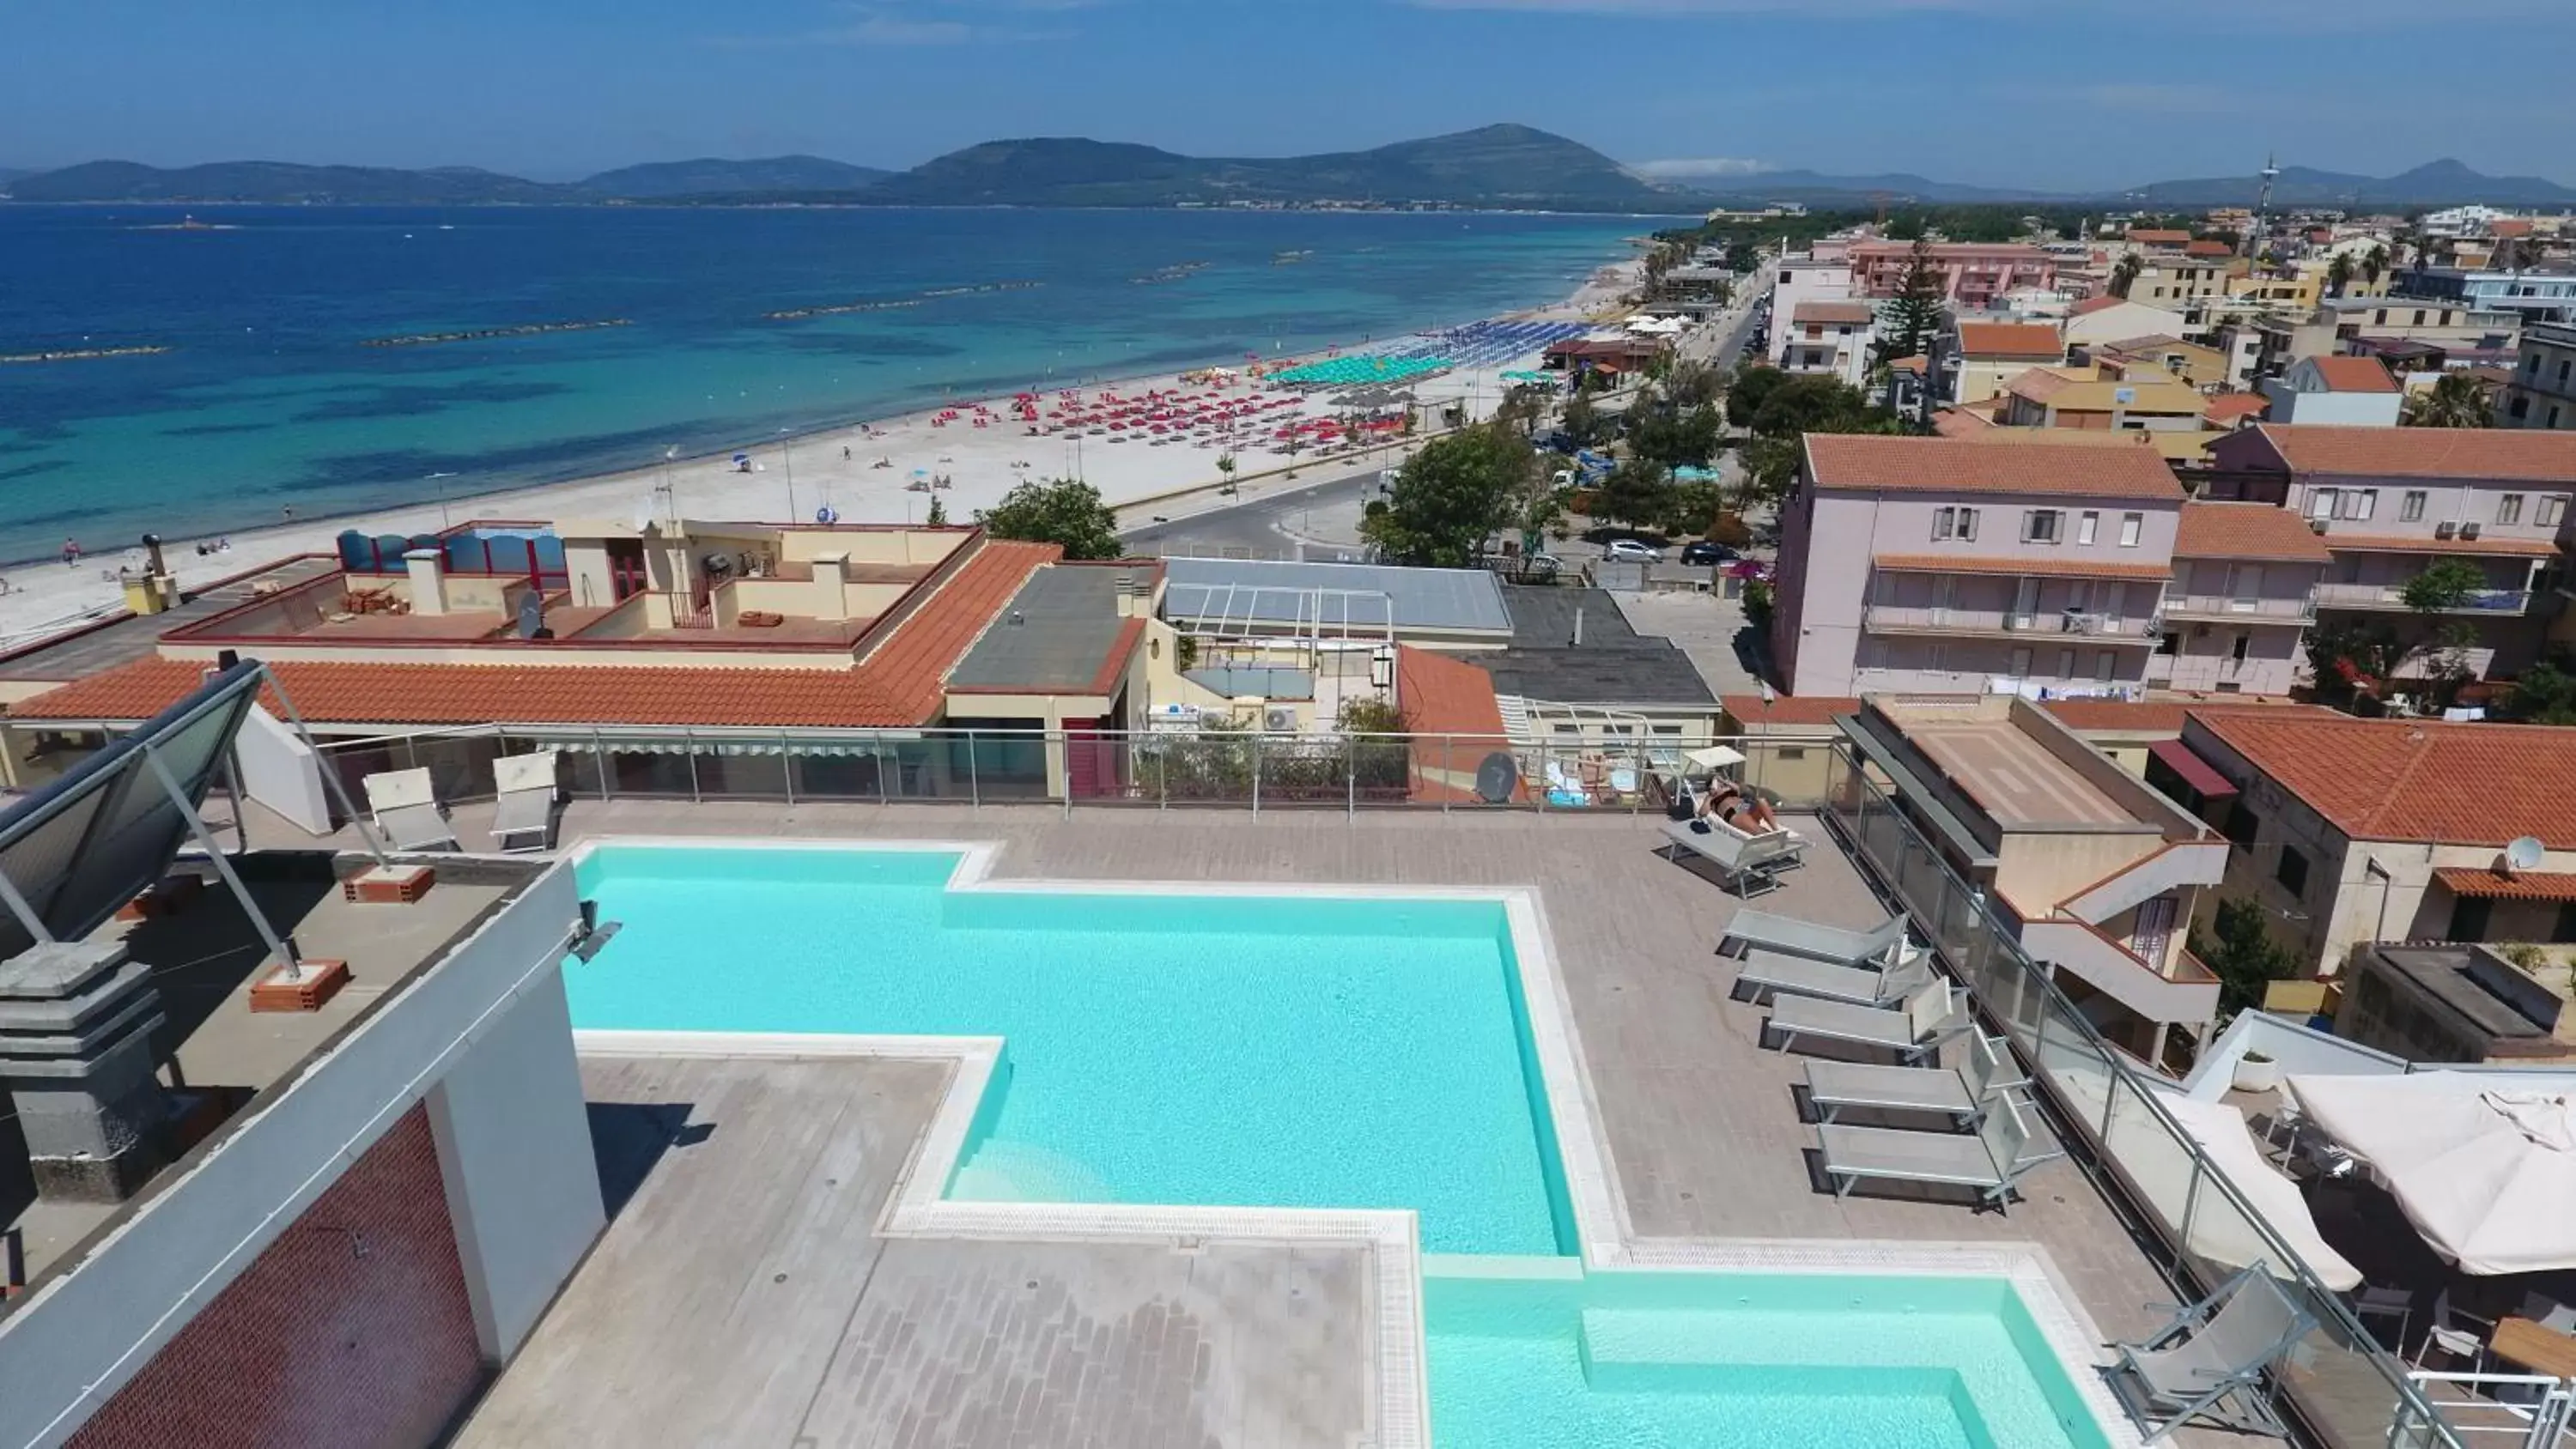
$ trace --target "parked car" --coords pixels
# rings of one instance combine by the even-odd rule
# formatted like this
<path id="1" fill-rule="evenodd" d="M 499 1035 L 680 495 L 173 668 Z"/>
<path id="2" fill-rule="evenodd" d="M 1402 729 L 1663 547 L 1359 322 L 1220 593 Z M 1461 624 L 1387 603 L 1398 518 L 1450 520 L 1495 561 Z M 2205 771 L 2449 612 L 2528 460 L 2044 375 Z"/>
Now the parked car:
<path id="1" fill-rule="evenodd" d="M 1616 562 L 1657 563 L 1662 561 L 1664 556 L 1662 551 L 1631 539 L 1618 539 L 1607 544 L 1604 549 L 1604 559 Z"/>
<path id="2" fill-rule="evenodd" d="M 1701 540 L 1686 544 L 1680 556 L 1682 564 L 1690 566 L 1712 566 L 1732 560 L 1741 556 L 1736 548 L 1711 540 Z"/>

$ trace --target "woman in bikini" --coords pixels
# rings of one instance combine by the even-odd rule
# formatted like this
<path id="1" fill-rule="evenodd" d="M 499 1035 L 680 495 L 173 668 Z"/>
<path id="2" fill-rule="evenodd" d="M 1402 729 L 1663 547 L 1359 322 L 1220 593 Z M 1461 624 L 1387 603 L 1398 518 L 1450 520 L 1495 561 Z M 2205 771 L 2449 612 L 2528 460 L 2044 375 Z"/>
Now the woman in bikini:
<path id="1" fill-rule="evenodd" d="M 1779 822 L 1767 803 L 1753 796 L 1736 781 L 1721 779 L 1714 782 L 1696 812 L 1697 818 L 1705 820 L 1712 815 L 1748 833 L 1766 832 L 1780 828 Z"/>

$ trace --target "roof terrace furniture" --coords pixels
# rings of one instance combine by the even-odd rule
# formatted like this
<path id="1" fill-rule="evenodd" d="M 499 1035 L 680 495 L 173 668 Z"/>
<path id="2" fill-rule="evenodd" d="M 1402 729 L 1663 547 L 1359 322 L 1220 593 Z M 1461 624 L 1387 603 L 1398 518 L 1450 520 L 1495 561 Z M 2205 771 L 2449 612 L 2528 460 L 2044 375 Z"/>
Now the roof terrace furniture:
<path id="1" fill-rule="evenodd" d="M 1826 1124 L 1819 1127 L 1824 1167 L 1838 1199 L 1845 1198 L 1860 1180 L 1867 1179 L 1970 1187 L 1978 1193 L 1980 1206 L 1990 1203 L 2002 1212 L 2024 1173 L 2059 1154 L 2055 1149 L 2031 1152 L 2030 1132 L 2020 1105 L 2003 1098 L 1984 1114 L 1974 1135 Z"/>
<path id="2" fill-rule="evenodd" d="M 436 799 L 431 773 L 427 766 L 364 776 L 361 784 L 376 825 L 394 849 L 416 851 L 437 848 L 460 848 L 442 805 Z"/>
<path id="3" fill-rule="evenodd" d="M 2027 1079 L 2002 1039 L 1973 1034 L 1961 1066 L 1954 1068 L 1931 1066 L 1915 1067 L 1819 1060 L 1807 1063 L 1808 1095 L 1825 1123 L 1835 1123 L 1838 1111 L 1852 1108 L 1948 1115 L 1964 1125 L 1980 1123 L 1991 1103 L 2007 1090 L 2027 1085 Z"/>
<path id="4" fill-rule="evenodd" d="M 497 796 L 491 832 L 496 848 L 506 851 L 550 849 L 554 842 L 554 812 L 559 793 L 558 763 L 561 751 L 545 750 L 527 754 L 497 757 L 492 765 Z M 523 837 L 533 837 L 532 843 L 512 844 Z"/>
<path id="5" fill-rule="evenodd" d="M 1704 830 L 1692 828 L 1698 821 L 1665 821 L 1662 828 L 1668 843 L 1664 850 L 1669 858 L 1678 860 L 1683 849 L 1716 866 L 1722 885 L 1746 899 L 1779 887 L 1778 872 L 1794 861 L 1802 844 L 1781 831 L 1750 837 L 1715 824 Z"/>
<path id="6" fill-rule="evenodd" d="M 1739 911 L 1729 923 L 1719 954 L 1762 948 L 1846 965 L 1887 964 L 1906 949 L 1907 917 L 1899 914 L 1864 932 L 1827 926 L 1757 910 Z"/>
<path id="7" fill-rule="evenodd" d="M 1789 995 L 1878 1007 L 1898 1006 L 1910 993 L 1933 980 L 1928 964 L 1919 957 L 1889 969 L 1844 966 L 1779 953 L 1756 950 L 1743 957 L 1736 985 L 1751 990 L 1750 1000 L 1757 1002 Z"/>
<path id="8" fill-rule="evenodd" d="M 1906 1065 L 1920 1065 L 1950 1038 L 1968 1030 L 1964 990 L 1936 980 L 1921 985 L 1896 1008 L 1872 1007 L 1808 997 L 1788 997 L 1775 1002 L 1765 1026 L 1780 1035 L 1782 1050 L 1791 1050 L 1803 1039 L 1888 1048 Z"/>
<path id="9" fill-rule="evenodd" d="M 2120 1362 L 2105 1372 L 2114 1392 L 2149 1431 L 2146 1443 L 2157 1443 L 2193 1419 L 2203 1419 L 2239 1431 L 2283 1436 L 2287 1431 L 2270 1405 L 2262 1380 L 2265 1369 L 2315 1326 L 2314 1318 L 2288 1297 L 2275 1278 L 2258 1263 L 2240 1270 L 2200 1303 L 2185 1308 L 2157 1334 L 2138 1342 L 2112 1344 Z"/>

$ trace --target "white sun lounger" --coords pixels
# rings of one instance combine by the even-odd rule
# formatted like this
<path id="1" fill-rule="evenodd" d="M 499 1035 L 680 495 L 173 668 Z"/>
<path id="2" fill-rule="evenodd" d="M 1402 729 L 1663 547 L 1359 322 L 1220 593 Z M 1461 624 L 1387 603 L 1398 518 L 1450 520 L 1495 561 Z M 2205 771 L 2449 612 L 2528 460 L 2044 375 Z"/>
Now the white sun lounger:
<path id="1" fill-rule="evenodd" d="M 1840 1200 L 1862 1179 L 1885 1180 L 1963 1186 L 1977 1190 L 1981 1202 L 2003 1211 L 2020 1178 L 2031 1168 L 2058 1155 L 2055 1151 L 2031 1152 L 2022 1108 L 2008 1098 L 1995 1101 L 1974 1135 L 1827 1124 L 1819 1127 L 1825 1170 Z"/>
<path id="2" fill-rule="evenodd" d="M 437 800 L 428 767 L 366 775 L 361 782 L 373 820 L 393 849 L 415 851 L 438 847 L 459 848 L 443 808 Z"/>
<path id="3" fill-rule="evenodd" d="M 1826 1040 L 1889 1048 L 1906 1064 L 1919 1064 L 1949 1038 L 1968 1029 L 1964 992 L 1938 980 L 1920 986 L 1897 1008 L 1881 1008 L 1807 997 L 1783 997 L 1774 1003 L 1765 1027 L 1780 1034 L 1782 1050 L 1792 1050 L 1801 1039 Z"/>
<path id="4" fill-rule="evenodd" d="M 503 851 L 550 849 L 553 844 L 554 808 L 557 800 L 559 751 L 549 750 L 497 758 L 492 766 L 497 794 L 491 833 L 496 847 Z M 515 846 L 512 842 L 523 837 L 534 838 Z"/>
<path id="5" fill-rule="evenodd" d="M 1742 957 L 1736 985 L 1751 990 L 1748 999 L 1757 1003 L 1784 995 L 1800 996 L 1879 1007 L 1895 1006 L 1933 978 L 1928 964 L 1918 958 L 1888 970 L 1840 965 L 1758 949 Z"/>
<path id="6" fill-rule="evenodd" d="M 1897 1066 L 1812 1059 L 1807 1064 L 1808 1094 L 1824 1123 L 1836 1123 L 1838 1112 L 1851 1108 L 1947 1115 L 1963 1126 L 1975 1125 L 2003 1091 L 2027 1085 L 2027 1080 L 2001 1040 L 1974 1034 L 1958 1068 Z"/>
<path id="7" fill-rule="evenodd" d="M 2183 1309 L 2159 1332 L 2139 1342 L 2111 1344 L 2120 1361 L 2105 1372 L 2116 1396 L 2151 1430 L 2144 1442 L 2153 1445 L 2195 1418 L 2243 1431 L 2281 1436 L 2285 1429 L 2264 1393 L 2263 1372 L 2316 1326 L 2314 1316 L 2286 1295 L 2278 1279 L 2259 1262 L 2241 1270 L 2200 1303 Z"/>
<path id="8" fill-rule="evenodd" d="M 1907 917 L 1898 915 L 1867 931 L 1825 926 L 1760 910 L 1739 910 L 1728 924 L 1719 954 L 1737 954 L 1758 947 L 1845 965 L 1887 964 L 1906 948 Z"/>
<path id="9" fill-rule="evenodd" d="M 1686 850 L 1717 867 L 1721 885 L 1746 898 L 1780 887 L 1777 873 L 1793 862 L 1798 845 L 1780 831 L 1753 838 L 1717 825 L 1704 832 L 1693 830 L 1689 821 L 1666 821 L 1663 825 L 1668 858 L 1679 860 L 1679 851 Z"/>

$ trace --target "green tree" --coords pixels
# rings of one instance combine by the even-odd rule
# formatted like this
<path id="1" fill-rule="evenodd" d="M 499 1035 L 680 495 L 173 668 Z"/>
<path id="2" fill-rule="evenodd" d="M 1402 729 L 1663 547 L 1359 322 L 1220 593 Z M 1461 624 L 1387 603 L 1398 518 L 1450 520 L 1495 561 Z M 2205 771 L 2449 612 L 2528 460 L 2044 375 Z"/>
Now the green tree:
<path id="1" fill-rule="evenodd" d="M 1674 504 L 1674 486 L 1667 467 L 1641 458 L 1622 461 L 1609 473 L 1597 491 L 1592 504 L 1593 515 L 1611 521 L 1643 526 L 1661 523 Z"/>
<path id="2" fill-rule="evenodd" d="M 2576 659 L 2563 652 L 2534 664 L 2523 672 L 2504 701 L 2504 711 L 2516 720 L 2529 723 L 2562 726 L 2576 725 Z"/>
<path id="3" fill-rule="evenodd" d="M 1487 422 L 1431 441 L 1399 470 L 1385 512 L 1363 520 L 1362 534 L 1388 561 L 1442 567 L 1472 566 L 1489 535 L 1518 521 L 1537 471 L 1535 456 L 1527 443 L 1507 426 Z"/>
<path id="4" fill-rule="evenodd" d="M 1667 401 L 1659 400 L 1632 410 L 1628 424 L 1629 449 L 1640 459 L 1668 468 L 1704 467 L 1717 450 L 1722 419 L 1713 406 L 1703 405 L 1685 412 Z"/>
<path id="5" fill-rule="evenodd" d="M 2333 258 L 2326 273 L 2325 282 L 2329 295 L 2338 298 L 2344 296 L 2357 271 L 2350 253 L 2339 252 Z"/>
<path id="6" fill-rule="evenodd" d="M 1773 392 L 1790 380 L 1791 374 L 1774 367 L 1756 366 L 1744 370 L 1734 378 L 1725 395 L 1726 420 L 1731 426 L 1750 429 L 1756 417 Z"/>
<path id="7" fill-rule="evenodd" d="M 1237 490 L 1235 476 L 1238 466 L 1235 456 L 1230 451 L 1222 453 L 1215 461 L 1215 466 L 1221 476 L 1220 494 L 1234 494 Z"/>
<path id="8" fill-rule="evenodd" d="M 949 522 L 944 500 L 934 495 L 925 518 L 925 525 L 934 528 L 945 527 Z"/>
<path id="9" fill-rule="evenodd" d="M 1749 422 L 1757 435 L 1783 437 L 1813 432 L 1859 433 L 1897 430 L 1893 414 L 1871 408 L 1865 394 L 1828 374 L 1795 375 L 1773 389 Z"/>
<path id="10" fill-rule="evenodd" d="M 2425 392 L 2408 396 L 2403 422 L 2408 426 L 2447 428 L 2484 428 L 2494 426 L 2492 399 L 2484 383 L 2466 373 L 2446 372 Z"/>
<path id="11" fill-rule="evenodd" d="M 1877 354 L 1880 361 L 1923 354 L 1940 331 L 1947 292 L 1945 278 L 1934 262 L 1928 241 L 1917 239 L 1894 296 L 1879 313 Z"/>
<path id="12" fill-rule="evenodd" d="M 2301 965 L 2293 952 L 2275 943 L 2268 934 L 2264 908 L 2251 900 L 2229 899 L 2220 901 L 2206 937 L 2195 928 L 2189 935 L 2189 948 L 2217 977 L 2221 987 L 2220 1010 L 2229 1014 L 2259 1007 L 2270 982 L 2294 979 Z"/>
<path id="13" fill-rule="evenodd" d="M 1115 511 L 1104 504 L 1097 489 L 1076 479 L 1018 484 L 994 508 L 976 513 L 977 522 L 994 538 L 1059 543 L 1067 559 L 1092 560 L 1120 558 L 1124 551 L 1117 536 Z"/>
<path id="14" fill-rule="evenodd" d="M 2390 265 L 2390 249 L 2386 244 L 2380 243 L 2373 246 L 2364 256 L 2360 266 L 2361 275 L 2367 285 L 2376 286 Z"/>
<path id="15" fill-rule="evenodd" d="M 2143 256 L 2133 251 L 2123 256 L 2115 265 L 2108 281 L 2108 294 L 2114 298 L 2127 299 L 2144 266 Z"/>
<path id="16" fill-rule="evenodd" d="M 2365 711 L 2361 706 L 2364 686 L 2374 690 L 2394 671 L 2403 653 L 2392 630 L 2380 624 L 2328 616 L 2311 627 L 2305 643 L 2319 702 L 2347 711 L 2376 713 L 2375 706 Z"/>
<path id="17" fill-rule="evenodd" d="M 2434 561 L 2423 572 L 2407 582 L 2400 590 L 2400 598 L 2407 608 L 2426 618 L 2465 606 L 2477 594 L 2488 587 L 2484 573 L 2474 564 L 2460 558 L 2442 558 Z"/>
<path id="18" fill-rule="evenodd" d="M 1710 482 L 1676 482 L 1672 487 L 1666 515 L 1661 521 L 1667 534 L 1709 536 L 1716 525 L 1722 502 L 1717 484 Z"/>
<path id="19" fill-rule="evenodd" d="M 1616 425 L 1594 405 L 1588 394 L 1579 393 L 1565 405 L 1560 421 L 1560 430 L 1579 448 L 1591 448 L 1609 436 Z"/>

